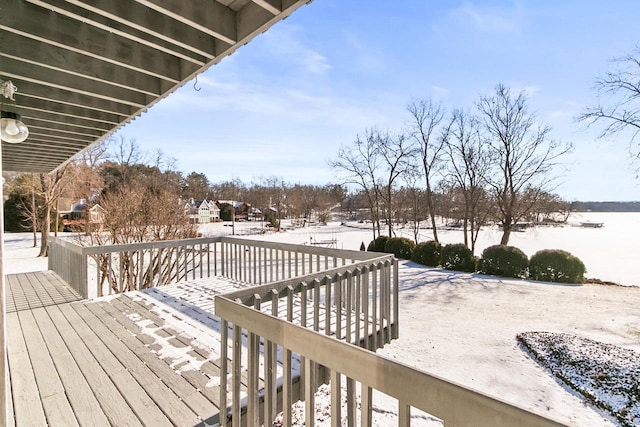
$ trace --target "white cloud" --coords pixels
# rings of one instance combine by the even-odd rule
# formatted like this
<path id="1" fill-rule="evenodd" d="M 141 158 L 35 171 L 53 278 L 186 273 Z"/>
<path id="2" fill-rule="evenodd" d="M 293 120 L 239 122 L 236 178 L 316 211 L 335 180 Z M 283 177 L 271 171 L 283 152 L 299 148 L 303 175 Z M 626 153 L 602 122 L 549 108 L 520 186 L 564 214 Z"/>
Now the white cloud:
<path id="1" fill-rule="evenodd" d="M 260 47 L 264 54 L 277 57 L 279 62 L 287 63 L 291 66 L 297 67 L 302 69 L 309 73 L 320 75 L 325 75 L 332 67 L 327 57 L 316 47 L 312 43 L 305 40 L 304 36 L 305 32 L 296 25 L 281 25 L 262 35 Z"/>
<path id="2" fill-rule="evenodd" d="M 435 85 L 433 85 L 432 87 L 431 85 L 431 90 L 433 93 L 435 98 L 439 99 L 443 99 L 447 98 L 450 94 L 451 90 L 447 88 Z"/>
<path id="3" fill-rule="evenodd" d="M 520 33 L 520 29 L 523 16 L 522 10 L 519 4 L 515 1 L 510 8 L 492 8 L 484 5 L 480 6 L 470 1 L 466 1 L 461 6 L 454 10 L 454 14 L 470 24 L 478 32 L 494 35 L 512 35 Z"/>

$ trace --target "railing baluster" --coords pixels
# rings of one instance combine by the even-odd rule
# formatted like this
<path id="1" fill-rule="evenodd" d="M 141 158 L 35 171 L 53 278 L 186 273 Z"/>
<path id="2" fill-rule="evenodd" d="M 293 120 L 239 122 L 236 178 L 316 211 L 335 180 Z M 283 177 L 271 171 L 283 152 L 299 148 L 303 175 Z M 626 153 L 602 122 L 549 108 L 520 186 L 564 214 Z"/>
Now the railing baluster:
<path id="1" fill-rule="evenodd" d="M 314 310 L 313 317 L 314 315 L 313 328 L 314 331 L 319 331 L 320 317 L 320 283 L 318 279 L 315 279 L 311 282 L 313 287 L 313 296 Z"/>
<path id="2" fill-rule="evenodd" d="M 267 426 L 271 424 L 276 416 L 277 400 L 277 384 L 276 380 L 277 370 L 277 346 L 271 341 L 267 341 L 265 353 L 266 355 L 265 368 L 267 372 L 265 372 L 264 416 L 264 425 Z M 278 290 L 272 289 L 270 293 L 271 295 L 271 316 L 278 317 Z"/>
<path id="3" fill-rule="evenodd" d="M 333 306 L 335 310 L 336 318 L 336 328 L 335 337 L 339 340 L 343 338 L 342 331 L 342 317 L 343 313 L 342 298 L 342 287 L 343 277 L 340 273 L 335 276 L 335 281 L 334 285 L 335 289 L 334 296 L 334 302 Z"/>
<path id="4" fill-rule="evenodd" d="M 366 427 L 372 427 L 372 389 L 365 384 L 361 382 L 361 393 L 360 391 L 361 399 L 361 426 Z"/>
<path id="5" fill-rule="evenodd" d="M 333 369 L 331 372 L 331 427 L 340 427 L 341 425 L 341 373 Z"/>
<path id="6" fill-rule="evenodd" d="M 252 271 L 253 283 L 255 284 L 259 284 L 257 281 L 257 275 L 256 262 L 257 248 L 254 246 L 252 249 L 252 267 L 251 265 Z"/>
<path id="7" fill-rule="evenodd" d="M 227 321 L 221 318 L 220 328 L 221 334 L 221 354 L 220 377 L 220 400 L 219 415 L 220 427 L 225 427 L 229 424 L 227 422 L 228 400 L 227 396 L 228 362 L 228 329 L 229 325 Z"/>
<path id="8" fill-rule="evenodd" d="M 411 410 L 410 406 L 402 402 L 398 402 L 399 406 L 398 413 L 398 427 L 410 427 L 411 419 Z"/>
<path id="9" fill-rule="evenodd" d="M 346 279 L 346 338 L 345 336 L 346 342 L 352 342 L 352 323 L 353 319 L 352 315 L 354 310 L 352 298 L 353 277 L 350 271 L 345 273 Z"/>
<path id="10" fill-rule="evenodd" d="M 379 332 L 378 343 L 379 347 L 382 347 L 386 341 L 385 327 L 386 323 L 386 297 L 385 293 L 386 287 L 386 283 L 385 264 L 380 262 L 379 267 L 379 297 L 380 301 L 379 306 Z"/>
<path id="11" fill-rule="evenodd" d="M 324 310 L 325 314 L 325 334 L 330 336 L 331 332 L 331 312 L 332 314 L 331 305 L 331 292 L 332 278 L 329 276 L 325 276 L 324 282 L 325 296 Z"/>
<path id="12" fill-rule="evenodd" d="M 233 427 L 241 427 L 241 407 L 240 403 L 241 383 L 241 369 L 242 335 L 241 328 L 234 324 L 233 327 L 233 357 L 232 362 L 233 366 L 232 383 L 232 423 Z"/>
<path id="13" fill-rule="evenodd" d="M 372 265 L 372 280 L 371 284 L 372 302 L 372 330 L 371 334 L 372 344 L 371 350 L 374 351 L 378 348 L 377 333 L 378 335 L 378 321 L 377 317 L 378 309 L 378 270 L 376 265 Z"/>
<path id="14" fill-rule="evenodd" d="M 315 364 L 308 358 L 303 362 L 305 363 L 304 370 L 306 374 L 304 391 L 305 407 L 305 426 L 309 426 L 311 427 L 315 425 L 315 393 L 316 389 L 315 368 Z"/>
<path id="15" fill-rule="evenodd" d="M 393 325 L 393 331 L 392 338 L 396 340 L 399 336 L 399 288 L 398 265 L 398 260 L 394 258 L 393 265 L 393 281 L 394 281 L 392 294 L 393 302 L 393 314 L 394 318 Z"/>
<path id="16" fill-rule="evenodd" d="M 373 350 L 372 341 L 370 336 L 369 327 L 370 320 L 369 307 L 369 289 L 368 284 L 369 274 L 369 270 L 366 265 L 362 270 L 362 278 L 361 283 L 362 293 L 361 291 L 362 307 L 363 305 L 362 311 L 364 315 L 363 335 L 364 343 L 364 348 L 371 350 Z"/>
<path id="17" fill-rule="evenodd" d="M 355 427 L 356 423 L 356 406 L 357 402 L 355 394 L 356 387 L 355 386 L 355 381 L 351 378 L 347 377 L 346 381 L 347 389 L 347 423 L 348 427 Z"/>
<path id="18" fill-rule="evenodd" d="M 271 248 L 269 248 L 269 258 L 268 256 L 269 262 L 269 281 L 272 282 L 274 281 L 273 266 L 273 249 Z"/>
<path id="19" fill-rule="evenodd" d="M 287 426 L 292 426 L 292 417 L 291 410 L 293 402 L 292 387 L 292 352 L 287 348 L 283 348 L 284 358 L 283 368 L 284 372 L 283 391 L 283 409 L 284 415 L 283 424 Z M 293 298 L 293 289 L 290 285 L 287 289 L 287 321 L 291 322 L 293 318 L 292 308 Z"/>
<path id="20" fill-rule="evenodd" d="M 355 339 L 354 344 L 359 346 L 360 344 L 361 335 L 360 331 L 361 325 L 361 317 L 362 315 L 361 300 L 362 291 L 361 287 L 362 275 L 360 268 L 356 268 L 355 272 L 356 276 L 355 291 L 356 292 L 355 299 Z"/>
<path id="21" fill-rule="evenodd" d="M 307 315 L 308 317 L 307 308 L 307 299 L 308 287 L 306 283 L 302 282 L 300 285 L 300 301 L 301 307 L 300 322 L 300 326 L 307 328 Z M 300 379 L 299 390 L 305 390 L 306 384 L 306 374 L 305 370 L 306 368 L 305 358 L 300 356 Z"/>
<path id="22" fill-rule="evenodd" d="M 247 407 L 248 425 L 257 426 L 259 425 L 258 395 L 259 360 L 260 352 L 259 343 L 260 337 L 252 332 L 248 332 L 248 370 L 247 374 L 248 378 L 247 403 Z M 261 296 L 258 294 L 254 294 L 254 309 L 260 311 Z"/>

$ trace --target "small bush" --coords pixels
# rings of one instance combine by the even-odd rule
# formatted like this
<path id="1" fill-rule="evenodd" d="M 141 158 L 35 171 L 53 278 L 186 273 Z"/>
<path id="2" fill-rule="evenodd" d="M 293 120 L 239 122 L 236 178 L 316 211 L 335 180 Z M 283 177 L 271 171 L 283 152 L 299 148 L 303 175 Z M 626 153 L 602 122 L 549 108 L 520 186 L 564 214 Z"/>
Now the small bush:
<path id="1" fill-rule="evenodd" d="M 586 270 L 585 266 L 581 260 L 568 252 L 561 250 L 540 250 L 531 257 L 529 264 L 529 272 L 530 278 L 536 280 L 567 283 L 583 283 Z"/>
<path id="2" fill-rule="evenodd" d="M 385 252 L 385 247 L 386 243 L 389 238 L 388 236 L 378 236 L 377 238 L 371 241 L 367 248 L 367 251 L 372 252 Z"/>
<path id="3" fill-rule="evenodd" d="M 495 245 L 486 248 L 482 254 L 482 266 L 480 271 L 486 274 L 497 275 L 507 277 L 521 278 L 526 277 L 528 262 L 528 258 L 526 254 L 516 247 L 504 245 Z"/>
<path id="4" fill-rule="evenodd" d="M 416 245 L 413 241 L 407 238 L 401 237 L 395 237 L 387 240 L 385 247 L 384 252 L 394 254 L 395 257 L 401 259 L 410 259 L 412 252 Z"/>
<path id="5" fill-rule="evenodd" d="M 436 241 L 430 240 L 432 241 L 422 242 L 417 245 L 412 252 L 411 260 L 417 263 L 427 266 L 436 267 L 441 264 L 441 255 L 442 245 Z"/>
<path id="6" fill-rule="evenodd" d="M 443 247 L 441 252 L 442 266 L 446 269 L 468 272 L 474 272 L 476 269 L 476 261 L 470 249 L 463 244 L 448 244 Z"/>

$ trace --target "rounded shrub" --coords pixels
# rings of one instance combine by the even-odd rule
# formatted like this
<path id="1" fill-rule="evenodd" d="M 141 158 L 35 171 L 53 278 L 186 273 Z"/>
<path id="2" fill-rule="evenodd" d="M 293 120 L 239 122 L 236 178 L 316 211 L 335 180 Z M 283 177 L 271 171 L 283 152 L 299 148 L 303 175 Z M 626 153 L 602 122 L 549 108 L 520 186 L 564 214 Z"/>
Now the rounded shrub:
<path id="1" fill-rule="evenodd" d="M 410 259 L 412 252 L 415 247 L 415 242 L 407 238 L 401 237 L 395 237 L 393 238 L 389 238 L 386 243 L 384 252 L 394 254 L 395 257 L 401 259 Z"/>
<path id="2" fill-rule="evenodd" d="M 367 251 L 372 252 L 385 252 L 385 247 L 386 243 L 389 238 L 388 236 L 378 236 L 378 237 L 371 241 L 367 247 Z"/>
<path id="3" fill-rule="evenodd" d="M 529 277 L 535 280 L 568 283 L 583 283 L 586 270 L 585 266 L 581 260 L 568 252 L 561 250 L 542 250 L 535 253 L 531 258 L 529 262 Z"/>
<path id="4" fill-rule="evenodd" d="M 463 244 L 448 244 L 443 247 L 441 253 L 441 258 L 442 266 L 446 269 L 468 272 L 474 272 L 476 269 L 476 261 L 470 249 Z"/>
<path id="5" fill-rule="evenodd" d="M 417 245 L 412 252 L 411 260 L 417 263 L 427 266 L 436 267 L 441 264 L 441 255 L 442 245 L 438 242 L 431 240 L 432 241 L 422 242 Z"/>
<path id="6" fill-rule="evenodd" d="M 486 248 L 482 254 L 482 265 L 480 271 L 486 274 L 497 275 L 507 277 L 521 278 L 526 277 L 528 263 L 528 258 L 526 254 L 516 247 L 504 245 L 495 245 Z"/>

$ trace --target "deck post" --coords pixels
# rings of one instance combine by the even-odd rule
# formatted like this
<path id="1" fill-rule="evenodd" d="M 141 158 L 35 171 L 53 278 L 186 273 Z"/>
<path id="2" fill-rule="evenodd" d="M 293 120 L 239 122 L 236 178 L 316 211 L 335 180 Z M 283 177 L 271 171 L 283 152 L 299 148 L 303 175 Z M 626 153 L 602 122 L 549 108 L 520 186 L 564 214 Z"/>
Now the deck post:
<path id="1" fill-rule="evenodd" d="M 8 383 L 7 372 L 8 374 L 7 363 L 6 326 L 6 280 L 4 270 L 4 214 L 3 185 L 0 185 L 0 217 L 0 303 L 1 307 L 0 320 L 0 336 L 1 356 L 2 360 L 0 364 L 0 376 L 2 383 L 0 394 L 0 425 L 7 425 L 8 417 L 7 411 Z M 0 144 L 0 177 L 2 172 L 1 142 Z"/>

